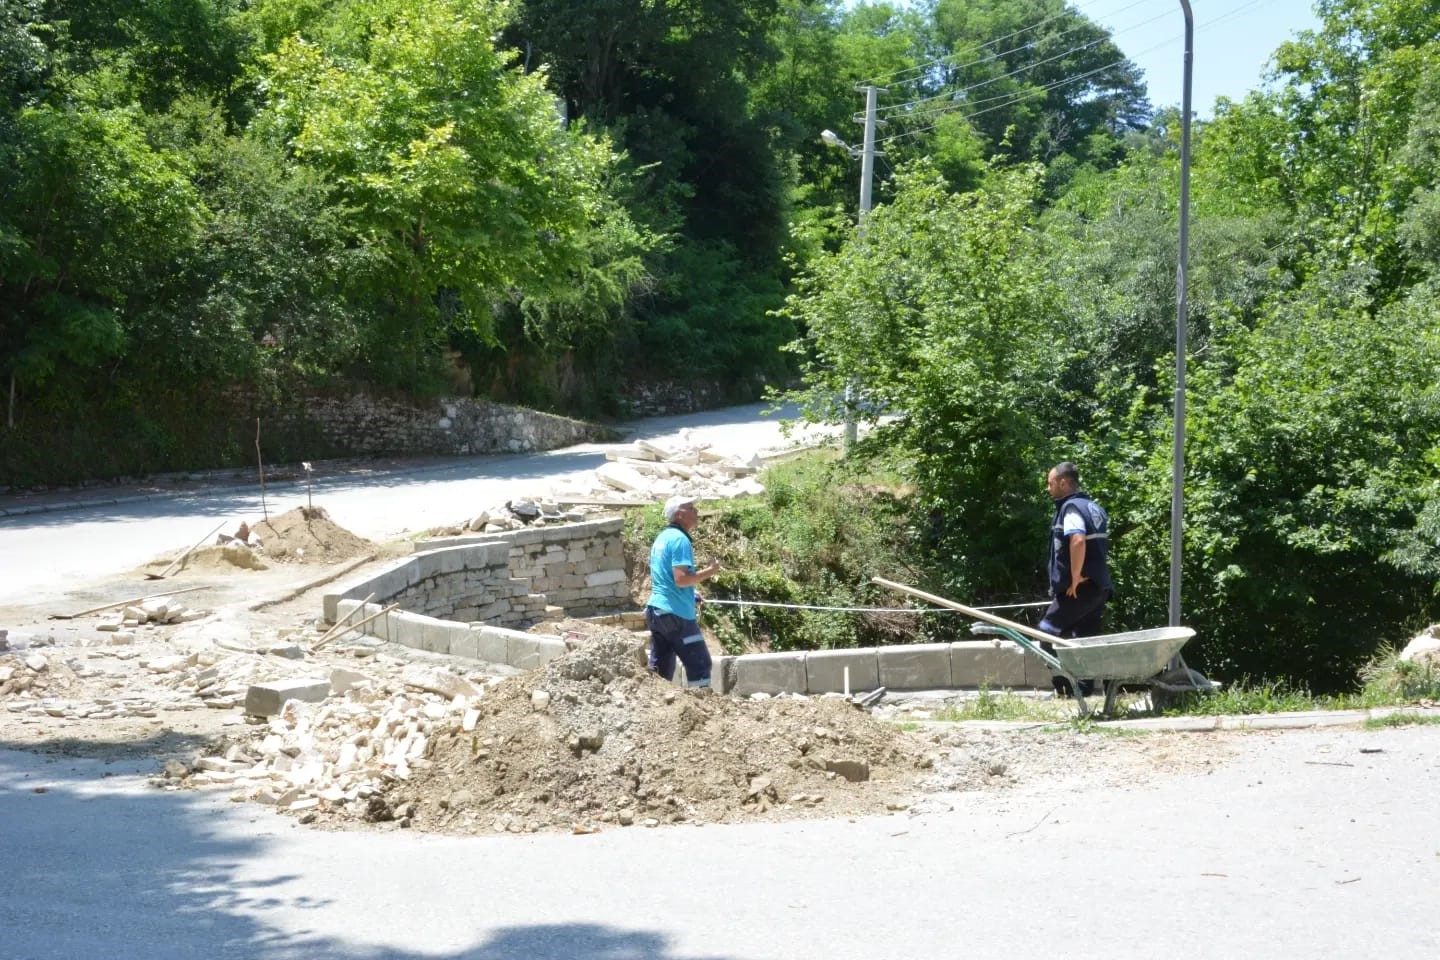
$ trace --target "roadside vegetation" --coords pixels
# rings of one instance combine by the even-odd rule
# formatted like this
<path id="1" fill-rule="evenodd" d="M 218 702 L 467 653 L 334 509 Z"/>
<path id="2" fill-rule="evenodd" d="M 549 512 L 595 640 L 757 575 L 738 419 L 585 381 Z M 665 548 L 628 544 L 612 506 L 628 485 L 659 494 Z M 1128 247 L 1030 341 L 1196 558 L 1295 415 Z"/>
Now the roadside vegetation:
<path id="1" fill-rule="evenodd" d="M 729 564 L 715 596 L 821 607 L 900 606 L 868 585 L 877 572 L 977 605 L 1032 601 L 1042 589 L 1045 468 L 1069 459 L 1113 517 L 1114 630 L 1153 626 L 1166 620 L 1174 392 L 1180 121 L 1173 106 L 1154 103 L 1116 40 L 1065 0 L 929 0 L 901 5 L 830 0 L 621 0 L 584 6 L 548 0 L 0 0 L 0 488 L 212 466 L 335 455 L 303 420 L 303 397 L 373 391 L 415 399 L 455 392 L 598 416 L 622 412 L 623 385 L 677 386 L 717 402 L 780 385 L 811 421 L 868 420 L 872 429 L 849 463 L 778 469 L 764 498 L 713 509 L 707 546 Z M 1184 616 L 1199 633 L 1186 658 L 1263 704 L 1307 696 L 1356 696 L 1358 674 L 1378 653 L 1440 618 L 1440 96 L 1440 6 L 1409 0 L 1315 0 L 1320 26 L 1283 42 L 1257 90 L 1207 107 L 1195 127 L 1189 276 Z M 954 636 L 956 620 L 941 615 L 716 607 L 717 629 L 730 649 L 835 646 Z M 884 157 L 860 237 L 853 156 L 820 142 L 827 127 L 849 140 L 858 83 L 886 87 Z"/>
<path id="2" fill-rule="evenodd" d="M 903 479 L 908 465 L 869 457 L 841 458 L 835 449 L 821 449 L 772 465 L 760 475 L 767 491 L 761 496 L 703 503 L 695 547 L 698 561 L 720 558 L 724 569 L 702 592 L 714 601 L 703 609 L 702 619 L 729 653 L 822 649 L 970 639 L 968 620 L 948 611 L 916 613 L 906 599 L 870 583 L 877 574 L 948 596 L 942 554 L 935 549 L 934 517 L 920 512 L 923 502 L 915 486 Z M 1214 641 L 1201 630 L 1185 651 L 1186 661 L 1224 684 L 1217 693 L 1184 697 L 1167 711 L 1208 715 L 1343 709 L 1440 702 L 1440 669 L 1398 659 L 1406 636 L 1388 640 L 1372 634 L 1372 652 L 1352 674 L 1323 688 L 1301 673 L 1232 672 L 1210 666 Z M 1060 721 L 1073 711 L 1069 703 L 1041 700 L 1010 691 L 986 689 L 960 706 L 946 711 L 940 719 Z M 1031 498 L 1022 572 L 1029 571 L 1029 588 L 1000 602 L 1032 601 L 1043 596 L 1047 502 L 1038 486 Z M 626 530 L 627 553 L 634 570 L 644 571 L 650 543 L 664 525 L 659 506 L 631 510 Z M 1034 611 L 1016 610 L 1009 617 L 1034 623 Z M 1118 624 L 1113 617 L 1107 629 L 1141 628 L 1154 623 Z M 812 607 L 866 608 L 862 611 L 806 609 Z M 1124 697 L 1128 704 L 1140 699 L 1138 693 Z"/>

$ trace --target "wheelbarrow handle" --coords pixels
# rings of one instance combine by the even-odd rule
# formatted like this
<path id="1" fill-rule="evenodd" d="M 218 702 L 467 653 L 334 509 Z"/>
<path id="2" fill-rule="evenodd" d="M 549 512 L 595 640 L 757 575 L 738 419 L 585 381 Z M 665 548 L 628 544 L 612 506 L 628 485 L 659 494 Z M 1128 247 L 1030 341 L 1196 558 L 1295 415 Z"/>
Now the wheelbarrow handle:
<path id="1" fill-rule="evenodd" d="M 1077 645 L 1072 641 L 1056 637 L 1033 628 L 951 600 L 921 591 L 915 588 L 878 577 L 872 577 L 872 582 L 893 590 L 911 595 L 945 607 L 959 611 L 979 620 L 1014 631 L 1039 642 L 1050 643 L 1059 646 L 1072 646 Z"/>

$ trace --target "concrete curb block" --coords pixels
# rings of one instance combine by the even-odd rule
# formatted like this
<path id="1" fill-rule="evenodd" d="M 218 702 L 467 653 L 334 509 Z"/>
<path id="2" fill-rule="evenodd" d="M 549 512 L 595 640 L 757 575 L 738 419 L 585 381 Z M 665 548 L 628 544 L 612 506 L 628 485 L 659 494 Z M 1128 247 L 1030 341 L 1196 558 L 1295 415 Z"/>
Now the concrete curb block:
<path id="1" fill-rule="evenodd" d="M 366 634 L 426 652 L 464 657 L 486 662 L 505 664 L 520 669 L 534 669 L 562 655 L 567 649 L 564 639 L 557 636 L 534 634 L 479 623 L 467 624 L 395 610 L 358 628 Z M 342 617 L 354 610 L 351 621 L 358 622 L 383 610 L 384 606 L 375 603 L 363 604 L 358 599 L 336 599 L 337 614 Z"/>
<path id="2" fill-rule="evenodd" d="M 915 644 L 876 648 L 880 685 L 896 691 L 947 689 L 953 687 L 950 644 Z"/>
<path id="3" fill-rule="evenodd" d="M 1051 688 L 1050 672 L 1043 666 L 1032 676 L 1029 663 L 1037 660 L 1013 645 L 988 641 L 964 641 L 948 644 L 920 644 L 848 649 L 726 656 L 718 658 L 714 676 L 717 690 L 736 695 L 794 693 L 812 695 L 844 692 L 844 670 L 850 668 L 850 692 L 869 691 L 881 686 L 898 691 L 994 688 L 998 689 Z"/>
<path id="4" fill-rule="evenodd" d="M 810 651 L 805 656 L 806 692 L 813 694 L 845 691 L 845 670 L 849 669 L 849 689 L 851 693 L 872 691 L 880 685 L 878 660 L 874 647 L 848 650 Z"/>

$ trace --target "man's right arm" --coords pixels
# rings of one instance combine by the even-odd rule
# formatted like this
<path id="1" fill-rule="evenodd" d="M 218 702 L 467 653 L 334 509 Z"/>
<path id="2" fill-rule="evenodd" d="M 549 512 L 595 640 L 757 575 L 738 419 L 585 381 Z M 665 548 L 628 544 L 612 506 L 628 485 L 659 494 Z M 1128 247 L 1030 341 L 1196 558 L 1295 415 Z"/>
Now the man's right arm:
<path id="1" fill-rule="evenodd" d="M 695 570 L 690 566 L 672 566 L 672 572 L 676 586 L 681 588 L 694 586 L 711 578 L 722 568 L 719 560 L 713 560 L 709 565 L 699 570 Z"/>

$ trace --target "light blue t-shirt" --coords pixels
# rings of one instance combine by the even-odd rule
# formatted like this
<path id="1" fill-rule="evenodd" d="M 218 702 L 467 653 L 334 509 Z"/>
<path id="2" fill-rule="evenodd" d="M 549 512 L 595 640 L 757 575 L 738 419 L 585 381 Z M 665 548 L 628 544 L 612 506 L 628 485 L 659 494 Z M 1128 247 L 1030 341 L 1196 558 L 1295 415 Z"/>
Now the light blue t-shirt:
<path id="1" fill-rule="evenodd" d="M 681 588 L 675 585 L 673 567 L 684 567 L 693 573 L 695 566 L 691 541 L 683 531 L 670 525 L 654 541 L 650 555 L 650 567 L 652 590 L 647 605 L 690 621 L 696 619 L 695 590 L 693 586 Z"/>

